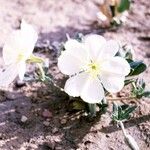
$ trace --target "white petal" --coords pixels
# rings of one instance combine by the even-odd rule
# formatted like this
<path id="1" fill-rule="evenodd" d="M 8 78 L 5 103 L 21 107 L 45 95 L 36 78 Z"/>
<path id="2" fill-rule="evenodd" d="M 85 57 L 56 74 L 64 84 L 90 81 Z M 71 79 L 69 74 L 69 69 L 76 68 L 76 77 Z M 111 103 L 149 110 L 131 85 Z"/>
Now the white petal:
<path id="1" fill-rule="evenodd" d="M 88 79 L 89 75 L 86 73 L 81 73 L 79 74 L 69 78 L 66 82 L 64 89 L 67 94 L 74 97 L 80 96 L 80 94 L 85 84 Z"/>
<path id="2" fill-rule="evenodd" d="M 81 71 L 82 67 L 82 65 L 80 61 L 77 61 L 79 60 L 75 58 L 77 57 L 71 56 L 71 55 L 67 53 L 63 53 L 58 59 L 58 67 L 60 71 L 64 74 L 68 75 L 72 75 Z"/>
<path id="3" fill-rule="evenodd" d="M 117 56 L 115 57 L 114 57 L 110 59 L 109 60 L 104 62 L 103 64 L 102 62 L 101 70 L 110 74 L 114 74 L 124 76 L 128 75 L 130 72 L 130 66 L 128 62 L 123 58 Z"/>
<path id="4" fill-rule="evenodd" d="M 95 60 L 100 52 L 102 47 L 106 42 L 106 40 L 104 39 L 105 38 L 99 35 L 93 34 L 88 34 L 90 35 L 86 35 L 83 42 L 85 43 L 85 44 L 88 48 L 90 56 L 92 60 Z"/>
<path id="5" fill-rule="evenodd" d="M 70 54 L 75 56 L 79 61 L 80 59 L 80 61 L 89 59 L 89 55 L 86 45 L 83 44 L 83 43 L 76 41 L 78 40 L 71 39 L 67 41 L 64 46 L 65 48 L 65 52 L 71 53 Z"/>
<path id="6" fill-rule="evenodd" d="M 77 49 L 82 49 L 82 45 L 83 47 L 82 43 L 74 39 L 70 39 L 66 41 L 64 45 L 65 49 L 65 50 L 70 51 L 75 51 Z"/>
<path id="7" fill-rule="evenodd" d="M 21 44 L 22 46 L 21 35 L 21 31 L 19 30 L 15 30 L 17 31 L 13 31 L 8 38 L 5 43 L 3 49 L 3 58 L 6 65 L 8 65 L 16 62 L 18 58 L 18 56 L 20 53 L 20 51 L 18 50 L 22 49 L 22 48 Z"/>
<path id="8" fill-rule="evenodd" d="M 19 55 L 23 55 L 25 58 L 23 59 L 26 59 L 31 55 L 35 44 L 37 40 L 37 33 L 33 28 L 32 26 L 24 22 L 21 25 L 21 29 L 19 30 L 13 31 L 10 35 L 6 41 L 6 42 L 3 48 L 3 58 L 6 65 L 8 65 L 17 61 Z"/>
<path id="9" fill-rule="evenodd" d="M 110 40 L 106 42 L 101 49 L 100 53 L 98 54 L 98 58 L 99 60 L 104 59 L 108 59 L 114 57 L 116 53 L 117 53 L 119 49 L 119 45 L 116 41 L 112 40 Z"/>
<path id="10" fill-rule="evenodd" d="M 24 75 L 26 71 L 26 63 L 24 62 L 20 62 L 18 65 L 18 74 L 21 81 L 23 81 Z"/>
<path id="11" fill-rule="evenodd" d="M 15 78 L 17 77 L 18 73 L 18 68 L 16 64 L 11 64 L 13 65 L 8 66 L 8 68 L 5 68 L 7 69 L 3 72 L 0 72 L 0 87 L 6 87 L 11 83 L 12 83 Z"/>
<path id="12" fill-rule="evenodd" d="M 90 103 L 94 103 L 92 104 L 96 103 L 100 103 L 101 101 L 104 97 L 104 90 L 99 79 L 98 78 L 92 79 L 94 78 L 89 77 L 84 86 L 84 87 L 81 92 L 81 97 L 85 102 Z"/>
<path id="13" fill-rule="evenodd" d="M 104 87 L 108 92 L 113 93 L 119 92 L 124 86 L 124 82 L 125 78 L 124 76 L 120 76 L 115 74 L 103 73 L 101 76 L 101 80 Z"/>
<path id="14" fill-rule="evenodd" d="M 84 66 L 86 66 L 88 61 L 89 61 L 89 56 L 84 46 L 80 43 L 75 40 L 70 40 L 66 42 L 65 46 L 66 50 L 63 52 L 62 53 L 60 57 L 58 59 L 58 67 L 62 73 L 66 74 L 67 75 L 72 75 L 81 71 L 84 70 Z"/>
<path id="15" fill-rule="evenodd" d="M 69 95 L 74 97 L 81 96 L 81 97 L 85 102 L 90 103 L 97 103 L 101 102 L 101 101 L 104 97 L 104 90 L 100 82 L 97 78 L 93 79 L 88 73 L 84 72 L 84 73 L 79 74 L 70 78 L 67 80 L 64 88 L 66 93 Z"/>
<path id="16" fill-rule="evenodd" d="M 23 20 L 22 19 L 21 28 L 22 37 L 24 48 L 22 51 L 25 53 L 29 52 L 28 53 L 30 54 L 28 54 L 29 56 L 32 52 L 34 48 L 35 44 L 36 43 L 38 38 L 38 34 L 37 32 L 33 27 L 33 26 L 27 23 Z"/>

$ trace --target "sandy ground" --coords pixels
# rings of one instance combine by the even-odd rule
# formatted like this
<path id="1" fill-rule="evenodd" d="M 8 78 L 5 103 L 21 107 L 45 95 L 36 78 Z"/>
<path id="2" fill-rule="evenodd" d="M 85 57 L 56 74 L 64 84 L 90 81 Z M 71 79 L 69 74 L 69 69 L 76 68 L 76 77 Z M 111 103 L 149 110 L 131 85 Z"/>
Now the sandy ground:
<path id="1" fill-rule="evenodd" d="M 4 91 L 0 91 L 0 149 L 3 150 L 76 150 L 127 150 L 129 149 L 124 142 L 121 130 L 111 123 L 110 112 L 111 114 L 111 108 L 109 108 L 107 113 L 91 122 L 86 118 L 77 113 L 72 113 L 68 111 L 68 96 L 63 93 L 59 93 L 50 89 L 43 84 L 33 82 L 35 83 L 27 83 L 26 86 L 19 88 L 13 85 Z M 96 16 L 95 15 L 98 9 L 93 3 L 93 1 L 83 0 L 23 0 L 0 0 L 0 48 L 2 49 L 5 40 L 11 31 L 19 26 L 19 21 L 23 18 L 36 27 L 39 34 L 39 39 L 36 46 L 41 48 L 37 50 L 36 54 L 45 55 L 49 60 L 50 69 L 49 71 L 58 83 L 63 77 L 57 69 L 57 58 L 56 58 L 58 50 L 56 43 L 65 41 L 67 32 L 72 38 L 77 32 L 88 33 L 97 33 L 102 35 L 109 39 L 113 38 L 125 42 L 132 44 L 138 60 L 143 60 L 148 66 L 150 63 L 150 6 L 149 2 L 144 0 L 138 1 L 134 1 L 131 8 L 127 23 L 123 26 L 115 30 L 105 30 L 100 28 L 96 28 L 91 25 L 95 20 Z M 136 103 L 138 107 L 132 118 L 124 124 L 129 133 L 133 136 L 139 145 L 141 150 L 146 150 L 150 149 L 150 103 L 149 99 L 143 99 Z M 149 67 L 142 77 L 146 80 L 147 85 L 150 86 L 150 81 L 149 77 L 150 71 Z M 28 119 L 26 123 L 21 123 L 21 116 L 26 115 Z M 48 116 L 44 116 L 42 112 L 48 112 Z M 28 73 L 32 72 L 32 66 Z M 2 60 L 0 60 L 0 67 L 2 64 Z"/>

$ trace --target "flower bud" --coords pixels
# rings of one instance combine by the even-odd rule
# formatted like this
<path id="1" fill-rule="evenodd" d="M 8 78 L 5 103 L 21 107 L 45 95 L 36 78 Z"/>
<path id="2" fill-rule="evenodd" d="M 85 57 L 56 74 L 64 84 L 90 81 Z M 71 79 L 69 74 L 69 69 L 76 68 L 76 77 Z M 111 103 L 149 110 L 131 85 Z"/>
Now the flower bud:
<path id="1" fill-rule="evenodd" d="M 132 150 L 140 150 L 138 146 L 136 141 L 135 140 L 131 135 L 127 134 L 126 136 L 125 134 L 125 141 L 129 146 Z"/>

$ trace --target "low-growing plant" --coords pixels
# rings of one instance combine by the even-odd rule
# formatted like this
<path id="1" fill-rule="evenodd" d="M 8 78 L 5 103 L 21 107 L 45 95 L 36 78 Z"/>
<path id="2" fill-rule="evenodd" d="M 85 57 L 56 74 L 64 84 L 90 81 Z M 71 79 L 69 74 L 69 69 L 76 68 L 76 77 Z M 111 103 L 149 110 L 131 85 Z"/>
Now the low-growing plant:
<path id="1" fill-rule="evenodd" d="M 69 76 L 64 86 L 64 88 L 60 88 L 54 81 L 51 77 L 47 75 L 46 70 L 48 71 L 48 68 L 42 66 L 44 61 L 43 59 L 32 54 L 35 44 L 37 40 L 37 33 L 32 26 L 28 24 L 23 20 L 21 24 L 21 29 L 13 31 L 3 47 L 3 58 L 5 63 L 4 70 L 0 72 L 0 87 L 5 87 L 9 85 L 18 76 L 22 81 L 24 76 L 26 68 L 26 64 L 32 62 L 36 63 L 38 65 L 40 73 L 39 74 L 41 81 L 46 82 L 54 85 L 57 89 L 67 93 L 71 97 L 76 97 L 81 100 L 73 101 L 73 109 L 80 110 L 84 110 L 91 117 L 95 117 L 99 113 L 105 113 L 109 104 L 108 101 L 112 101 L 113 105 L 112 120 L 119 124 L 123 132 L 126 141 L 131 148 L 132 149 L 139 150 L 138 146 L 133 138 L 125 131 L 123 123 L 126 120 L 130 118 L 130 114 L 136 109 L 136 106 L 126 105 L 118 105 L 117 101 L 125 100 L 127 101 L 133 99 L 137 100 L 143 97 L 150 97 L 150 92 L 145 90 L 146 85 L 143 79 L 138 76 L 146 70 L 146 65 L 142 61 L 138 61 L 133 57 L 134 53 L 133 49 L 129 46 L 120 44 L 114 40 L 107 40 L 103 37 L 99 35 L 95 34 L 84 35 L 77 36 L 77 39 L 72 39 L 68 36 L 68 40 L 65 42 L 59 57 L 58 58 L 58 68 L 63 74 Z M 126 85 L 131 85 L 131 91 L 129 97 L 112 98 L 109 96 L 115 93 L 120 92 Z"/>
<path id="2" fill-rule="evenodd" d="M 98 5 L 99 7 L 99 12 L 97 14 L 97 18 L 100 25 L 101 25 L 105 24 L 103 25 L 107 27 L 114 26 L 118 26 L 125 22 L 127 20 L 128 12 L 128 11 L 130 8 L 131 1 L 129 0 L 105 0 L 101 2 L 102 3 Z"/>

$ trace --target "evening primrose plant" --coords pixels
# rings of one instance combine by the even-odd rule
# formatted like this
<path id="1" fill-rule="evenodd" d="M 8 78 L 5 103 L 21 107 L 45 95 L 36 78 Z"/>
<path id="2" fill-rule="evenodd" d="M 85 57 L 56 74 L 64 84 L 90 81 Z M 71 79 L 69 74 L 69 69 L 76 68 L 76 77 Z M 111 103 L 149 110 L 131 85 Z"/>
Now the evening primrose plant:
<path id="1" fill-rule="evenodd" d="M 100 112 L 104 113 L 108 105 L 107 101 L 114 101 L 127 100 L 138 99 L 144 97 L 150 97 L 150 92 L 145 90 L 145 81 L 139 82 L 138 76 L 146 70 L 146 65 L 141 61 L 136 61 L 134 52 L 131 46 L 123 45 L 114 40 L 107 40 L 103 37 L 99 35 L 93 34 L 88 34 L 90 35 L 82 36 L 78 39 L 71 39 L 70 36 L 64 45 L 64 49 L 58 59 L 58 67 L 61 72 L 69 77 L 64 86 L 64 90 L 69 96 L 74 97 L 79 97 L 82 101 L 73 102 L 73 108 L 77 110 L 87 109 L 87 105 L 88 107 L 89 116 L 93 118 L 93 117 L 97 115 L 97 108 L 99 107 Z M 129 118 L 131 113 L 136 109 L 136 106 L 124 105 L 118 106 L 115 102 L 113 105 L 112 120 L 118 124 L 121 128 L 123 132 L 125 142 L 127 143 L 130 148 L 135 150 L 139 150 L 138 145 L 132 136 L 128 134 L 124 127 L 123 122 Z M 129 97 L 113 98 L 108 97 L 108 96 L 121 91 L 125 85 L 131 84 L 131 94 Z"/>
<path id="2" fill-rule="evenodd" d="M 40 63 L 44 61 L 39 57 L 33 55 L 33 50 L 38 38 L 38 35 L 35 29 L 29 24 L 22 20 L 21 24 L 21 28 L 12 32 L 7 39 L 4 45 L 2 53 L 3 54 L 3 58 L 5 65 L 3 71 L 0 72 L 0 87 L 5 87 L 9 85 L 18 75 L 21 81 L 22 81 L 24 77 L 24 75 L 26 71 L 26 64 L 29 62 L 35 62 L 39 64 Z"/>
<path id="3" fill-rule="evenodd" d="M 124 105 L 118 105 L 117 101 L 129 100 L 133 100 L 139 99 L 143 97 L 150 97 L 150 92 L 146 90 L 146 86 L 145 81 L 138 76 L 146 70 L 146 65 L 141 61 L 137 61 L 135 58 L 134 52 L 131 46 L 126 45 L 128 44 L 123 45 L 114 40 L 107 40 L 102 36 L 95 34 L 90 34 L 84 36 L 80 34 L 77 39 L 70 38 L 68 34 L 67 36 L 68 40 L 63 44 L 63 47 L 59 57 L 58 58 L 58 68 L 63 74 L 69 76 L 63 88 L 60 88 L 55 82 L 48 74 L 48 64 L 44 67 L 42 58 L 33 55 L 33 50 L 38 37 L 38 35 L 34 28 L 23 20 L 21 23 L 21 28 L 12 32 L 6 41 L 3 48 L 2 54 L 5 65 L 3 71 L 0 72 L 0 88 L 7 86 L 14 81 L 17 76 L 19 76 L 20 80 L 23 80 L 26 71 L 26 67 L 27 63 L 37 63 L 40 73 L 40 81 L 47 83 L 47 82 L 52 85 L 59 90 L 66 93 L 71 97 L 76 97 L 77 101 L 73 102 L 73 109 L 86 111 L 89 117 L 93 118 L 100 112 L 105 113 L 108 105 L 108 101 L 113 101 L 113 105 L 112 120 L 118 124 L 121 128 L 126 141 L 131 149 L 140 150 L 136 142 L 131 135 L 130 136 L 124 128 L 124 121 L 130 118 L 130 114 L 136 109 L 136 106 Z M 116 93 L 120 92 L 123 88 L 130 84 L 131 90 L 128 97 L 113 98 L 109 96 L 111 96 Z"/>
<path id="4" fill-rule="evenodd" d="M 65 92 L 72 97 L 80 97 L 84 102 L 88 103 L 90 112 L 92 115 L 96 115 L 96 104 L 99 104 L 103 102 L 106 102 L 107 98 L 106 96 L 112 94 L 119 92 L 123 89 L 123 87 L 129 84 L 132 84 L 132 91 L 135 91 L 136 86 L 134 86 L 138 79 L 138 75 L 146 70 L 146 65 L 141 61 L 135 61 L 135 55 L 133 50 L 131 46 L 127 46 L 127 44 L 123 45 L 114 40 L 107 40 L 103 37 L 99 35 L 93 34 L 88 35 L 84 36 L 79 39 L 73 39 L 69 38 L 64 45 L 64 49 L 58 59 L 58 67 L 60 71 L 64 74 L 69 76 L 69 78 L 66 82 L 64 88 Z M 138 96 L 132 97 L 133 94 L 131 94 L 131 98 L 137 98 Z M 146 91 L 147 95 L 150 93 Z M 139 95 L 138 91 L 136 94 Z M 143 94 L 140 98 L 145 95 Z M 143 88 L 143 93 L 145 93 Z M 126 97 L 125 99 L 130 99 Z"/>
<path id="5" fill-rule="evenodd" d="M 104 99 L 106 90 L 111 93 L 115 93 L 120 91 L 124 86 L 124 84 L 125 76 L 129 74 L 130 72 L 130 66 L 128 62 L 123 58 L 115 55 L 118 51 L 119 49 L 119 45 L 116 41 L 110 40 L 111 41 L 106 41 L 104 37 L 97 35 L 92 34 L 90 35 L 85 36 L 82 42 L 78 42 L 77 40 L 69 39 L 65 44 L 65 50 L 58 59 L 58 67 L 62 73 L 63 73 L 70 76 L 71 77 L 67 80 L 64 88 L 65 92 L 71 96 L 76 97 L 80 96 L 84 101 L 91 104 L 98 103 L 99 103 Z"/>
<path id="6" fill-rule="evenodd" d="M 99 5 L 100 10 L 97 14 L 97 20 L 100 25 L 106 24 L 107 27 L 108 25 L 108 27 L 112 25 L 112 26 L 116 26 L 120 25 L 125 22 L 126 22 L 128 15 L 128 11 L 130 7 L 131 1 L 129 0 L 105 0 L 101 2 L 100 7 Z"/>

